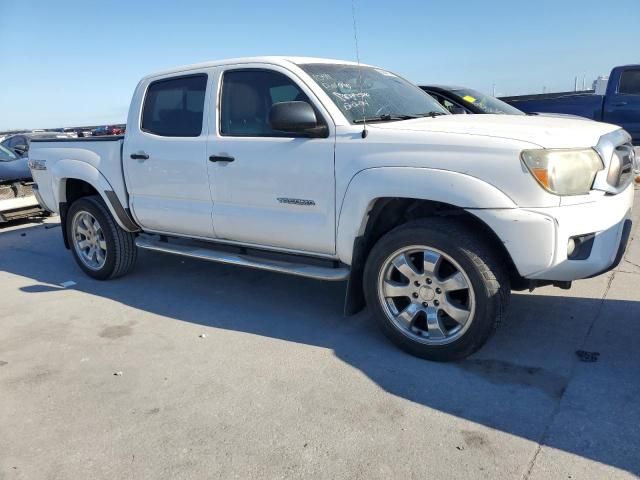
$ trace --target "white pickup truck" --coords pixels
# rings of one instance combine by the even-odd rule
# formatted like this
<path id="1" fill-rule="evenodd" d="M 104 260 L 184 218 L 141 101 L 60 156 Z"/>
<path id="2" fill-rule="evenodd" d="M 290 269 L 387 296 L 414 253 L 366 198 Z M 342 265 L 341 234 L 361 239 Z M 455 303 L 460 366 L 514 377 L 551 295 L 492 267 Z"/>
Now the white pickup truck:
<path id="1" fill-rule="evenodd" d="M 594 122 L 545 117 L 493 115 L 448 115 L 433 98 L 399 76 L 380 68 L 333 60 L 284 57 L 256 57 L 192 65 L 147 76 L 140 81 L 132 98 L 125 137 L 32 141 L 30 166 L 43 204 L 61 215 L 65 243 L 84 272 L 99 280 L 122 276 L 132 268 L 139 248 L 327 280 L 348 280 L 345 313 L 352 313 L 367 305 L 387 336 L 411 354 L 434 360 L 456 360 L 477 351 L 504 317 L 511 291 L 551 284 L 568 289 L 573 280 L 597 275 L 614 267 L 623 255 L 631 227 L 634 152 L 628 134 L 616 126 Z"/>

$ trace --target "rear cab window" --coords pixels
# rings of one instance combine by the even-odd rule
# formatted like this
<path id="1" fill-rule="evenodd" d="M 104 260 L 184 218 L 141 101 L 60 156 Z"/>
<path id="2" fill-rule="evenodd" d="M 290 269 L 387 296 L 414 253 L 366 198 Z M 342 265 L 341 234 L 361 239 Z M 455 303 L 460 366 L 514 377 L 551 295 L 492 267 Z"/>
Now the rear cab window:
<path id="1" fill-rule="evenodd" d="M 171 137 L 197 137 L 201 135 L 203 126 L 203 117 L 207 80 L 207 74 L 196 74 L 159 80 L 149 83 L 145 97 L 141 122 L 142 131 L 160 136 Z"/>
<path id="2" fill-rule="evenodd" d="M 636 95 L 640 95 L 640 69 L 630 69 L 622 72 L 619 85 L 618 92 L 620 94 Z"/>

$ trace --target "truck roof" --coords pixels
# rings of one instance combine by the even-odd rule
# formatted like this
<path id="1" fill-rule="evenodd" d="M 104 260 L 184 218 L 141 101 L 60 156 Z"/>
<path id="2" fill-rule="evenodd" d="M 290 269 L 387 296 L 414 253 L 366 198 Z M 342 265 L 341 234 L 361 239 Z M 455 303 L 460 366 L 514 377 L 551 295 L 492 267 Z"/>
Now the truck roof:
<path id="1" fill-rule="evenodd" d="M 258 56 L 254 57 L 241 57 L 215 61 L 211 61 L 182 66 L 153 73 L 145 76 L 142 80 L 170 74 L 189 71 L 203 68 L 237 64 L 254 63 L 266 63 L 284 66 L 314 63 L 335 64 L 358 65 L 356 62 L 350 61 L 312 57 L 290 56 Z M 370 66 L 361 63 L 360 66 Z"/>
<path id="2" fill-rule="evenodd" d="M 467 87 L 460 86 L 454 85 L 431 84 L 430 84 L 420 84 L 418 85 L 422 88 L 436 89 L 448 91 L 460 90 L 467 89 Z"/>

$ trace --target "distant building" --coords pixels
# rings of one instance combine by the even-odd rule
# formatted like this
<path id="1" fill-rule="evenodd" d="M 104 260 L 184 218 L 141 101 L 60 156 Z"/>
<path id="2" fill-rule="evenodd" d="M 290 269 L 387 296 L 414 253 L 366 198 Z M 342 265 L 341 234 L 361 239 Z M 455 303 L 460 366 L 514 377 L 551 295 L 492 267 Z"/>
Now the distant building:
<path id="1" fill-rule="evenodd" d="M 598 76 L 596 80 L 593 81 L 592 88 L 595 92 L 596 95 L 604 95 L 606 92 L 607 85 L 609 78 L 609 76 Z"/>

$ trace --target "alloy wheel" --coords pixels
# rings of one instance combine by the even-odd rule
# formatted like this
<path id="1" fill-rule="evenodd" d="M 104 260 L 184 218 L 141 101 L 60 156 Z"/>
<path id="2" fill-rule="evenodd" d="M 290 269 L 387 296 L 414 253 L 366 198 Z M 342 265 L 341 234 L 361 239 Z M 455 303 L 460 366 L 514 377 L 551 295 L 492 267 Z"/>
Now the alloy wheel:
<path id="1" fill-rule="evenodd" d="M 102 227 L 93 215 L 86 211 L 78 211 L 74 217 L 72 224 L 73 242 L 76 253 L 84 265 L 93 270 L 99 270 L 104 266 L 107 255 L 107 246 Z"/>
<path id="2" fill-rule="evenodd" d="M 409 246 L 392 253 L 382 265 L 378 280 L 378 295 L 384 311 L 393 326 L 405 335 L 418 342 L 430 345 L 441 345 L 450 343 L 458 339 L 467 331 L 473 320 L 475 312 L 475 297 L 472 284 L 464 269 L 449 255 L 437 249 L 425 246 Z"/>

